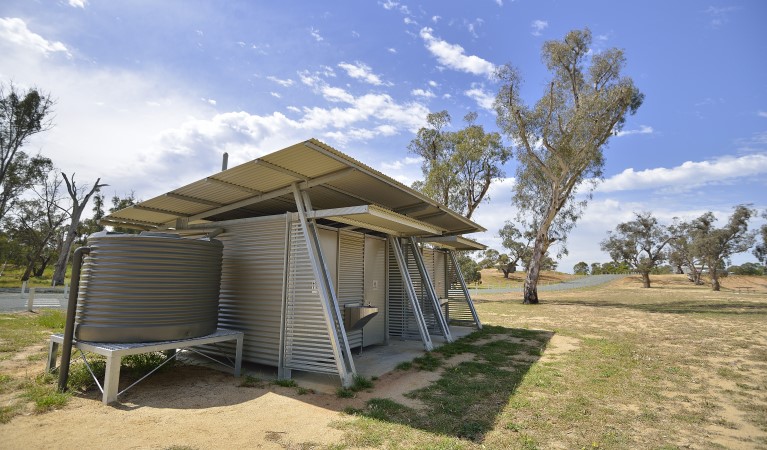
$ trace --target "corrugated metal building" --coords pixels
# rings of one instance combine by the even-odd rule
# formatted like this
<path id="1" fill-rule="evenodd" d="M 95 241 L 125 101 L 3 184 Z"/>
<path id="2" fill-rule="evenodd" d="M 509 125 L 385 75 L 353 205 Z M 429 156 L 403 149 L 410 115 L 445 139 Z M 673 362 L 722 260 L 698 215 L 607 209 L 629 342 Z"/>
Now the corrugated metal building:
<path id="1" fill-rule="evenodd" d="M 311 139 L 221 172 L 107 216 L 102 224 L 156 230 L 172 230 L 189 236 L 213 233 L 224 243 L 224 251 L 219 312 L 219 327 L 245 332 L 244 360 L 277 367 L 280 378 L 290 378 L 292 370 L 337 374 L 345 386 L 351 383 L 355 370 L 351 348 L 385 344 L 391 339 L 420 339 L 427 350 L 433 349 L 431 336 L 440 336 L 451 342 L 450 324 L 481 326 L 452 250 L 483 249 L 482 245 L 459 235 L 485 230 L 482 227 L 416 191 L 318 141 Z M 361 329 L 350 327 L 349 319 L 378 310 Z"/>

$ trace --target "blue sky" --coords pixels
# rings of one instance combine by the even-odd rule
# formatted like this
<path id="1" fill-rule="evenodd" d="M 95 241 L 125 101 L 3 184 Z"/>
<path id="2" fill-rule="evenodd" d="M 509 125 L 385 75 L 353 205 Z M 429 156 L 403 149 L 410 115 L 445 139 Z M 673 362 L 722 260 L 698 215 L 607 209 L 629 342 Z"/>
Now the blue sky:
<path id="1" fill-rule="evenodd" d="M 649 1 L 645 2 L 492 0 L 464 2 L 424 1 L 251 2 L 58 0 L 54 1 L 4 0 L 0 8 L 0 78 L 22 87 L 37 86 L 57 99 L 55 128 L 31 141 L 28 150 L 44 153 L 62 170 L 92 184 L 97 176 L 110 185 L 106 194 L 133 192 L 143 200 L 217 171 L 223 151 L 230 153 L 230 165 L 241 163 L 313 136 L 408 184 L 420 178 L 420 162 L 405 149 L 429 111 L 449 110 L 456 130 L 467 112 L 476 111 L 486 130 L 497 130 L 491 102 L 499 86 L 492 78 L 493 67 L 509 62 L 519 68 L 525 81 L 523 95 L 531 104 L 539 97 L 549 77 L 540 59 L 540 45 L 575 28 L 591 28 L 594 51 L 612 47 L 624 48 L 628 63 L 625 71 L 645 95 L 645 103 L 607 147 L 605 176 L 569 241 L 570 255 L 561 260 L 560 268 L 568 272 L 577 261 L 609 261 L 598 244 L 617 223 L 631 219 L 632 211 L 652 211 L 666 223 L 673 217 L 692 218 L 710 210 L 723 219 L 737 203 L 750 203 L 762 211 L 767 207 L 767 3 L 760 1 Z M 497 230 L 516 214 L 510 204 L 515 162 L 506 165 L 507 178 L 493 186 L 490 199 L 473 217 L 490 231 L 473 237 L 500 250 Z M 748 253 L 735 258 L 735 263 L 754 259 Z"/>

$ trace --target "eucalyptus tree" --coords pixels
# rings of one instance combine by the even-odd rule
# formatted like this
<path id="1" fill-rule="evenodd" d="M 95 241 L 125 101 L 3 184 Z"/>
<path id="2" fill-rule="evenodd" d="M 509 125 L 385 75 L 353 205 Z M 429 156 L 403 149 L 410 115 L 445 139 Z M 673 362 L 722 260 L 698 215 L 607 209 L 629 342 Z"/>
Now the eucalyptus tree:
<path id="1" fill-rule="evenodd" d="M 756 245 L 754 249 L 753 253 L 761 263 L 767 263 L 767 224 L 764 224 L 760 227 L 759 234 L 761 238 L 761 242 Z M 762 217 L 767 220 L 767 210 L 763 212 Z"/>
<path id="2" fill-rule="evenodd" d="M 587 200 L 576 201 L 576 194 L 581 189 L 592 190 L 595 184 L 588 181 L 601 179 L 604 163 L 604 149 L 610 137 L 622 128 L 628 114 L 636 113 L 644 98 L 630 78 L 621 73 L 626 61 L 622 50 L 613 48 L 596 53 L 591 47 L 591 31 L 585 29 L 571 31 L 560 41 L 548 41 L 543 45 L 542 57 L 552 76 L 542 97 L 532 106 L 528 106 L 521 97 L 521 78 L 518 71 L 508 64 L 499 68 L 497 74 L 502 84 L 495 101 L 498 125 L 515 144 L 518 163 L 513 201 L 519 211 L 519 220 L 535 227 L 536 233 L 531 262 L 524 286 L 524 303 L 538 303 L 537 285 L 544 256 L 553 242 L 558 242 L 562 253 L 566 252 L 566 238 L 580 216 Z"/>
<path id="3" fill-rule="evenodd" d="M 502 165 L 510 158 L 510 151 L 503 144 L 500 134 L 496 132 L 486 132 L 481 125 L 476 124 L 477 114 L 472 112 L 465 116 L 466 127 L 455 132 L 447 131 L 451 118 L 447 111 L 427 114 L 427 127 L 421 128 L 408 146 L 409 151 L 423 158 L 422 170 L 425 180 L 416 183 L 414 187 L 434 199 L 470 218 L 481 203 L 487 199 L 487 193 L 492 182 L 504 176 Z"/>
<path id="4" fill-rule="evenodd" d="M 731 256 L 735 254 L 745 252 L 753 246 L 755 241 L 755 233 L 748 231 L 748 222 L 756 212 L 744 205 L 739 205 L 734 208 L 733 213 L 723 227 L 719 228 L 715 226 L 716 218 L 712 212 L 708 212 L 691 222 L 692 253 L 704 262 L 708 268 L 713 291 L 720 291 L 719 268 L 725 266 Z"/>
<path id="5" fill-rule="evenodd" d="M 30 157 L 21 149 L 31 136 L 49 129 L 52 125 L 50 115 L 54 103 L 48 96 L 33 88 L 25 92 L 19 90 L 12 84 L 0 83 L 0 220 L 4 217 L 22 192 L 41 182 L 52 168 L 50 159 L 39 156 Z"/>
<path id="6" fill-rule="evenodd" d="M 667 227 L 659 223 L 657 219 L 648 212 L 635 213 L 635 219 L 630 221 L 618 224 L 614 232 L 608 232 L 608 237 L 601 242 L 601 249 L 609 253 L 614 262 L 625 263 L 641 274 L 644 288 L 651 288 L 649 275 L 656 266 L 667 259 L 666 247 L 673 238 Z"/>
<path id="7" fill-rule="evenodd" d="M 573 268 L 573 273 L 577 275 L 588 275 L 589 273 L 589 266 L 587 262 L 582 261 L 577 263 L 576 263 Z"/>
<path id="8" fill-rule="evenodd" d="M 99 177 L 90 189 L 77 187 L 73 173 L 70 181 L 66 174 L 62 173 L 62 178 L 66 184 L 67 192 L 70 198 L 70 208 L 67 212 L 71 222 L 67 228 L 66 235 L 62 244 L 58 259 L 56 263 L 52 281 L 53 286 L 64 285 L 66 270 L 72 245 L 79 234 L 82 214 L 86 207 L 91 197 L 102 187 L 107 186 L 106 184 L 99 184 L 100 179 Z"/>

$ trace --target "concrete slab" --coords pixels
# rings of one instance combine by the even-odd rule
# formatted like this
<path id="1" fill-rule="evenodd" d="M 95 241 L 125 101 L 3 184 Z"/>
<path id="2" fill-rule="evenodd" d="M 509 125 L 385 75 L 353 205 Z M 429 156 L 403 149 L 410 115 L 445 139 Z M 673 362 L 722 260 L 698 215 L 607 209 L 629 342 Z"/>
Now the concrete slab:
<path id="1" fill-rule="evenodd" d="M 355 367 L 358 374 L 367 378 L 379 377 L 394 370 L 400 363 L 410 361 L 425 354 L 424 346 L 420 340 L 405 340 L 391 339 L 388 344 L 372 346 L 363 348 L 361 355 L 359 349 L 352 350 Z M 322 393 L 334 394 L 341 385 L 339 377 L 335 374 L 324 374 L 292 370 L 292 377 L 299 386 Z M 274 367 L 243 362 L 242 369 L 242 374 L 256 377 L 263 380 L 276 380 L 278 370 Z M 467 335 L 477 330 L 473 327 L 457 326 L 450 326 L 452 336 L 457 339 Z M 222 366 L 192 355 L 185 355 L 184 362 L 195 364 L 200 364 L 218 369 Z M 444 339 L 436 336 L 431 336 L 435 348 L 445 344 Z"/>

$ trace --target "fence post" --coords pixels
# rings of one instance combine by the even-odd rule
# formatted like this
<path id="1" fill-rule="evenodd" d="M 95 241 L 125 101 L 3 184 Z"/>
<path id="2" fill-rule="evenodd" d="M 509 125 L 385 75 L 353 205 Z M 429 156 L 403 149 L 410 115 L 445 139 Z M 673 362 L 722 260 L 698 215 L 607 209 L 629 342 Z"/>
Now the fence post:
<path id="1" fill-rule="evenodd" d="M 35 289 L 34 287 L 30 287 L 27 305 L 27 310 L 30 312 L 34 311 L 33 310 L 33 306 L 35 295 Z"/>
<path id="2" fill-rule="evenodd" d="M 27 282 L 26 280 L 22 282 L 22 285 L 20 294 L 20 298 L 22 298 L 23 299 L 26 292 Z"/>

